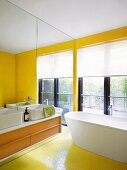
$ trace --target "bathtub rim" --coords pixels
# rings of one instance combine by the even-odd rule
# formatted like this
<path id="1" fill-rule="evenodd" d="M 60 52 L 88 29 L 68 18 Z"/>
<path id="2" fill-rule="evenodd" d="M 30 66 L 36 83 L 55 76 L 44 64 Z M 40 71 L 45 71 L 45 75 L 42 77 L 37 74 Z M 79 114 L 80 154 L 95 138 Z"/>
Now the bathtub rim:
<path id="1" fill-rule="evenodd" d="M 84 122 L 88 124 L 90 124 L 96 126 L 100 126 L 111 129 L 122 131 L 127 132 L 127 129 L 120 128 L 108 126 L 109 125 L 105 125 L 97 123 L 90 122 L 83 120 L 72 118 L 68 117 L 66 114 L 68 114 L 73 113 L 71 114 L 80 112 L 81 114 L 81 112 L 84 113 L 86 113 L 82 111 L 75 111 L 73 112 L 69 112 L 65 114 L 64 117 L 65 115 L 65 121 L 67 116 L 68 119 L 74 120 L 72 121 L 77 121 Z M 95 115 L 103 117 L 107 117 L 110 115 L 103 115 L 92 113 L 90 113 L 86 112 L 88 114 Z M 119 119 L 126 120 L 127 122 L 127 119 L 120 118 L 116 117 L 112 117 L 115 119 Z"/>

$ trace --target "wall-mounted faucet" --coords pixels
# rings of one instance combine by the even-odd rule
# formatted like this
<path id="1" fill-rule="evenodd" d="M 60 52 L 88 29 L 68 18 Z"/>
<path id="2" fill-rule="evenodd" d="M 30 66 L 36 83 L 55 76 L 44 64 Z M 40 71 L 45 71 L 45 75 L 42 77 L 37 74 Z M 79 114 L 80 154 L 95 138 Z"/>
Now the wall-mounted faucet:
<path id="1" fill-rule="evenodd" d="M 109 105 L 108 110 L 109 115 L 112 115 L 112 105 Z"/>
<path id="2" fill-rule="evenodd" d="M 47 106 L 49 103 L 48 99 L 45 100 L 41 102 L 44 103 L 45 102 Z"/>

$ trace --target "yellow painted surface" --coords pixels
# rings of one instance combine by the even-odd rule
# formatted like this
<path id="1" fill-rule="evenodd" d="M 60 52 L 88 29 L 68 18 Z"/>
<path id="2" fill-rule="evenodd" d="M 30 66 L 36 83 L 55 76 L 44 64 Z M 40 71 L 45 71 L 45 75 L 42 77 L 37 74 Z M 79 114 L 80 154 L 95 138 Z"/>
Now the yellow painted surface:
<path id="1" fill-rule="evenodd" d="M 99 155 L 93 153 L 78 147 L 73 143 L 71 136 L 68 131 L 66 126 L 61 134 L 55 136 L 55 137 L 48 139 L 35 147 L 35 146 L 28 152 L 25 153 L 16 158 L 17 157 L 13 158 L 16 160 L 11 159 L 9 163 L 9 161 L 4 162 L 3 166 L 1 162 L 1 165 L 0 170 L 36 170 L 34 169 L 41 170 L 127 170 L 127 163 L 121 163 Z"/>
<path id="2" fill-rule="evenodd" d="M 34 98 L 35 100 L 31 102 L 36 102 L 37 94 L 37 87 L 36 70 L 36 50 L 31 50 L 33 51 L 30 51 L 19 54 L 16 55 L 16 101 L 19 102 L 25 100 L 23 99 L 29 96 L 32 96 L 33 100 Z"/>
<path id="3" fill-rule="evenodd" d="M 71 41 L 63 42 L 64 43 L 55 44 L 53 45 L 40 48 L 38 48 L 37 53 L 38 56 L 43 55 L 54 53 L 63 51 L 70 50 L 72 49 L 73 51 L 74 46 L 74 42 L 72 39 Z"/>
<path id="4" fill-rule="evenodd" d="M 119 28 L 112 30 L 111 30 L 104 32 L 92 35 L 77 39 L 76 42 L 76 48 L 80 48 L 86 46 L 94 45 L 102 43 L 106 43 L 108 42 L 120 40 L 125 39 L 127 39 L 127 26 Z"/>
<path id="5" fill-rule="evenodd" d="M 15 102 L 15 55 L 9 53 L 3 52 L 0 51 L 0 107 L 3 106 L 5 105 L 3 104 L 11 103 Z"/>
<path id="6" fill-rule="evenodd" d="M 73 111 L 78 111 L 78 83 L 77 68 L 77 48 L 76 50 L 75 46 L 74 44 L 73 57 Z"/>

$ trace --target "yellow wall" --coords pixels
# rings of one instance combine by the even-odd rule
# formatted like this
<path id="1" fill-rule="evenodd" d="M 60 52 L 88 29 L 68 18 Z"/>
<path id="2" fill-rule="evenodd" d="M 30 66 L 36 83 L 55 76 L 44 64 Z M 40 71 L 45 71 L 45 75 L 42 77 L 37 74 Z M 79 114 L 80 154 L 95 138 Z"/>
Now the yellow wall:
<path id="1" fill-rule="evenodd" d="M 59 52 L 69 50 L 73 50 L 74 48 L 74 40 L 72 40 L 70 41 L 61 43 L 52 45 L 51 46 L 41 47 L 43 48 L 38 48 L 37 53 L 38 56 L 42 55 L 46 55 L 47 54 Z"/>
<path id="2" fill-rule="evenodd" d="M 31 97 L 36 100 L 37 98 L 37 94 L 36 77 L 36 50 L 31 50 L 33 51 L 30 51 L 19 54 L 16 55 L 16 100 L 17 102 L 24 101 L 24 97 L 25 98 L 29 96 L 33 96 Z M 37 101 L 32 101 L 35 102 Z"/>
<path id="3" fill-rule="evenodd" d="M 77 39 L 76 42 L 76 47 L 77 49 L 83 47 L 93 45 L 104 43 L 115 41 L 125 39 L 127 39 L 127 25 L 126 27 L 116 28 L 118 29 L 111 30 L 97 34 L 92 35 Z"/>
<path id="4" fill-rule="evenodd" d="M 15 55 L 9 53 L 3 52 L 0 51 L 0 107 L 3 106 L 5 105 L 3 104 L 11 103 L 15 102 Z"/>
<path id="5" fill-rule="evenodd" d="M 68 50 L 73 50 L 73 65 L 74 63 L 73 72 L 73 103 L 74 107 L 73 108 L 75 112 L 78 108 L 78 86 L 77 67 L 77 52 L 78 48 L 107 42 L 119 40 L 123 39 L 127 39 L 127 26 L 125 27 L 120 28 L 113 30 L 112 30 L 97 34 L 85 37 L 79 39 L 66 42 L 57 44 L 51 46 L 39 48 L 38 51 L 38 56 L 41 55 L 63 51 Z M 31 96 L 37 99 L 37 95 L 36 68 L 36 55 L 35 51 L 28 51 L 30 52 L 23 53 L 16 55 L 16 95 L 17 101 L 21 101 L 26 97 L 30 95 Z"/>

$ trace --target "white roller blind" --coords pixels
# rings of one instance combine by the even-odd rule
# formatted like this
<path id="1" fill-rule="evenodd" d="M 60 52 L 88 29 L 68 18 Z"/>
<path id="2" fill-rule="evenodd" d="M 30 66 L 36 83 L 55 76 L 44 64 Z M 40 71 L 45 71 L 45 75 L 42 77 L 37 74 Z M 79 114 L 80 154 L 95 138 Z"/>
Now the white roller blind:
<path id="1" fill-rule="evenodd" d="M 123 40 L 121 41 L 120 41 L 98 45 L 90 47 L 82 48 L 78 50 L 78 75 L 79 77 L 88 76 L 102 76 L 121 75 L 127 75 L 127 40 Z"/>
<path id="2" fill-rule="evenodd" d="M 73 71 L 73 55 L 72 51 L 68 51 L 64 52 L 56 53 L 52 54 L 43 56 L 39 56 L 37 59 L 37 74 L 38 78 L 53 78 L 68 77 L 72 77 Z"/>
<path id="3" fill-rule="evenodd" d="M 109 67 L 109 74 L 112 75 L 127 75 L 127 40 L 123 40 L 125 41 L 120 41 L 113 43 L 111 43 L 109 51 L 110 51 Z"/>
<path id="4" fill-rule="evenodd" d="M 100 46 L 100 45 L 98 46 L 94 46 L 90 47 L 82 48 L 78 50 L 78 75 L 79 77 L 86 76 L 92 76 L 103 75 L 104 69 L 104 46 Z"/>

